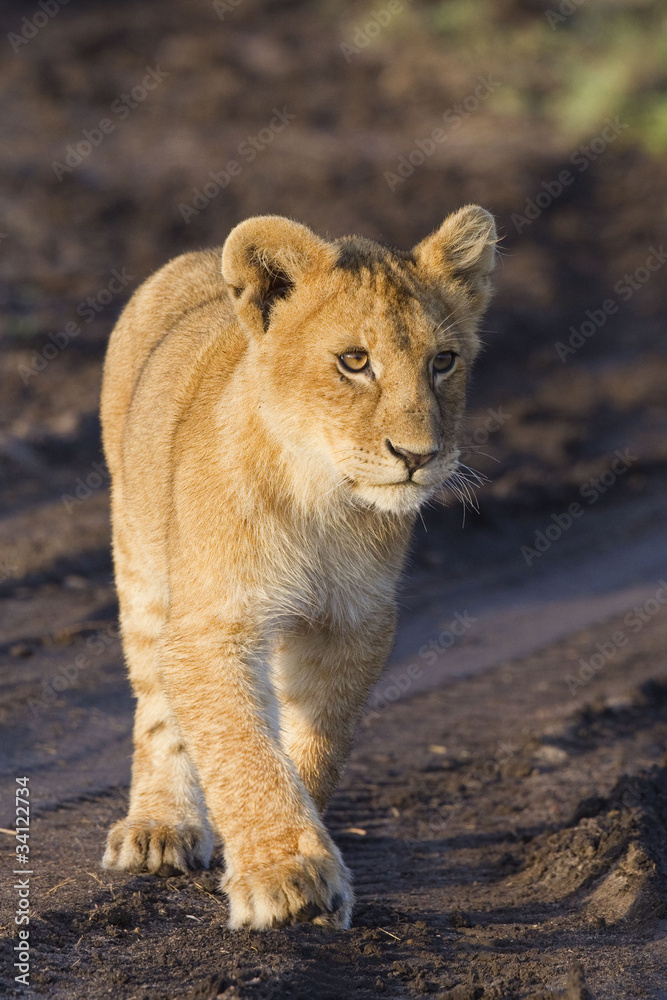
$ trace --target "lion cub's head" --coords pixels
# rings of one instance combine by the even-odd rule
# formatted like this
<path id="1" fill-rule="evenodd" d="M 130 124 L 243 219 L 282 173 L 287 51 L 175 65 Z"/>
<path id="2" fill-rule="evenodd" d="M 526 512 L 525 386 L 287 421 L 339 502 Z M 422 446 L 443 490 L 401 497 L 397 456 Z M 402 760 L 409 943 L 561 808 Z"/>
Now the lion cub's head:
<path id="1" fill-rule="evenodd" d="M 394 513 L 416 510 L 456 469 L 458 453 L 457 438 L 464 410 L 466 379 L 480 346 L 476 331 L 490 294 L 489 276 L 494 264 L 496 233 L 492 216 L 479 206 L 467 206 L 447 218 L 439 229 L 408 252 L 392 250 L 364 238 L 347 237 L 331 242 L 322 240 L 304 226 L 278 216 L 254 217 L 235 227 L 223 248 L 222 271 L 239 319 L 248 334 L 251 366 L 256 373 L 259 414 L 307 478 L 317 477 L 324 493 L 338 493 Z"/>

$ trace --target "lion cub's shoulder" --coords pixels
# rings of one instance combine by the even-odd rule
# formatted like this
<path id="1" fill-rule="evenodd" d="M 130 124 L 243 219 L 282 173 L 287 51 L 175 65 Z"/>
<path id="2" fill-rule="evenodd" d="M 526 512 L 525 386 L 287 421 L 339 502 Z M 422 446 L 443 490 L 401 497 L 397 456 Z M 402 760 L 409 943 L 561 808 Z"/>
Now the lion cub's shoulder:
<path id="1" fill-rule="evenodd" d="M 106 358 L 102 391 L 102 420 L 105 433 L 105 446 L 113 457 L 120 442 L 120 436 L 131 411 L 139 415 L 152 409 L 164 410 L 166 396 L 175 402 L 182 393 L 199 358 L 214 342 L 224 338 L 228 360 L 238 358 L 248 340 L 235 322 L 234 311 L 220 267 L 221 248 L 181 254 L 162 267 L 139 288 L 124 310 L 111 337 Z"/>

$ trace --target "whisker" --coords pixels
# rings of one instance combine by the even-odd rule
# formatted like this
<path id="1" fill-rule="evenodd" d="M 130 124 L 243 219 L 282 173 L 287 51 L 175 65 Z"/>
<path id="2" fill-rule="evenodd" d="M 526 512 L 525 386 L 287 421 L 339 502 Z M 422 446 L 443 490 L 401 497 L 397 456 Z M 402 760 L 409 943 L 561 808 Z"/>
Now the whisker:
<path id="1" fill-rule="evenodd" d="M 434 329 L 433 334 L 435 336 L 442 333 L 447 333 L 455 328 L 455 321 L 450 317 L 445 318 L 447 319 L 442 320 L 440 324 Z"/>
<path id="2" fill-rule="evenodd" d="M 465 470 L 464 473 L 458 473 L 465 479 L 470 482 L 474 482 L 480 485 L 487 483 L 490 481 L 485 475 L 460 462 L 458 462 L 459 470 L 461 469 Z M 468 477 L 474 477 L 471 479 Z"/>
<path id="3" fill-rule="evenodd" d="M 337 489 L 343 486 L 345 480 L 341 478 L 341 480 L 337 481 L 327 492 L 322 495 L 322 499 L 325 499 L 327 497 Z"/>
<path id="4" fill-rule="evenodd" d="M 464 476 L 460 475 L 457 478 L 457 482 L 460 488 L 468 493 L 482 485 L 481 483 L 471 480 Z"/>
<path id="5" fill-rule="evenodd" d="M 467 500 L 468 506 L 472 509 L 479 513 L 479 508 L 471 488 L 467 482 L 464 481 L 460 483 L 460 487 Z"/>
<path id="6" fill-rule="evenodd" d="M 479 454 L 496 462 L 500 464 L 500 459 L 484 451 L 482 451 L 480 446 L 474 445 L 461 445 L 463 453 L 470 451 L 475 454 Z"/>
<path id="7" fill-rule="evenodd" d="M 469 500 L 463 493 L 457 483 L 454 487 L 454 493 L 461 503 L 462 507 L 462 528 L 466 527 L 465 526 L 465 522 L 467 509 L 469 505 Z"/>
<path id="8" fill-rule="evenodd" d="M 455 470 L 443 488 L 450 491 L 463 506 L 463 526 L 465 526 L 466 508 L 479 513 L 479 507 L 474 490 L 489 481 L 487 477 L 459 461 Z"/>

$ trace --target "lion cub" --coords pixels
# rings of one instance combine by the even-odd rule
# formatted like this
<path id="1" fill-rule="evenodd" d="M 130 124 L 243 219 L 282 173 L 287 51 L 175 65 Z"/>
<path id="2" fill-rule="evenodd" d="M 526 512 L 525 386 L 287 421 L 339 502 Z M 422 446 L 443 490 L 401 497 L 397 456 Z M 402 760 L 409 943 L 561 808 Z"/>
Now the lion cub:
<path id="1" fill-rule="evenodd" d="M 215 830 L 223 838 L 231 927 L 266 928 L 308 919 L 327 928 L 348 928 L 354 903 L 350 875 L 323 822 L 322 812 L 341 775 L 358 717 L 390 651 L 395 627 L 395 591 L 417 510 L 455 472 L 467 377 L 479 347 L 476 329 L 488 300 L 496 237 L 492 215 L 475 205 L 457 211 L 410 252 L 391 250 L 361 237 L 324 241 L 304 226 L 278 216 L 250 218 L 233 229 L 222 249 L 186 254 L 165 265 L 135 293 L 112 334 L 105 365 L 102 407 L 105 452 L 112 475 L 113 547 L 125 653 L 137 702 L 129 815 L 111 828 L 103 863 L 108 868 L 166 873 L 209 864 Z"/>

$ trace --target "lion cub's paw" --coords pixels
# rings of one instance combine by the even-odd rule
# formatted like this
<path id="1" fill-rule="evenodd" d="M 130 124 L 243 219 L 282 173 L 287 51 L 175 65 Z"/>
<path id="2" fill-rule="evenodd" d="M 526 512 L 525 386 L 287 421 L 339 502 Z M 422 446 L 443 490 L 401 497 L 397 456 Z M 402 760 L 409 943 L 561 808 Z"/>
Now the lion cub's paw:
<path id="1" fill-rule="evenodd" d="M 183 823 L 171 825 L 152 820 L 127 818 L 114 824 L 109 833 L 106 850 L 102 862 L 104 868 L 136 872 L 148 872 L 167 876 L 198 868 L 208 868 L 212 850 L 212 834 L 207 830 Z"/>
<path id="2" fill-rule="evenodd" d="M 239 872 L 229 871 L 223 878 L 221 887 L 228 897 L 230 906 L 229 928 L 233 929 L 246 928 L 261 930 L 307 921 L 328 929 L 349 929 L 354 901 L 350 874 L 337 853 L 316 857 L 295 853 L 276 863 Z"/>

